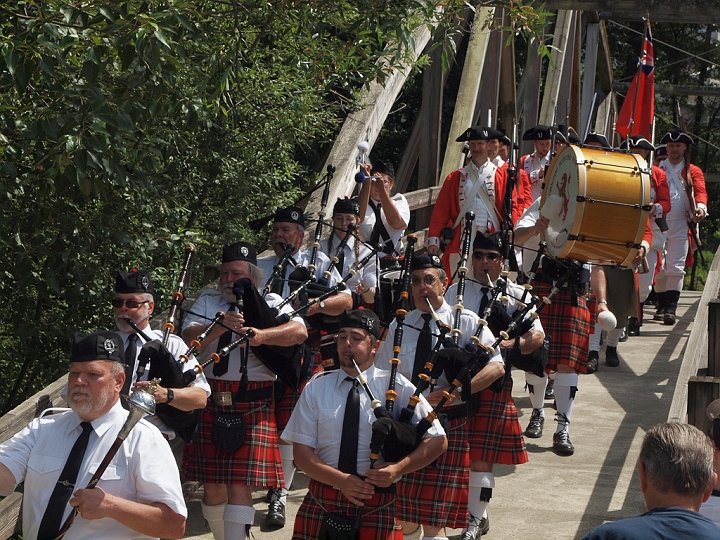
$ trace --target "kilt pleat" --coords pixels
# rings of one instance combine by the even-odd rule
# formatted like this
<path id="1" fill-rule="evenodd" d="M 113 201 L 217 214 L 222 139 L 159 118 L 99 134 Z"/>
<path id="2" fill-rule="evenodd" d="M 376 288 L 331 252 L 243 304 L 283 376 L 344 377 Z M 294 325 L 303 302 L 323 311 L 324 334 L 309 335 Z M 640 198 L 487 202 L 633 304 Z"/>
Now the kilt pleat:
<path id="1" fill-rule="evenodd" d="M 229 484 L 243 484 L 261 487 L 275 487 L 284 485 L 278 437 L 275 423 L 274 408 L 272 399 L 232 404 L 232 406 L 218 406 L 209 401 L 201 416 L 197 432 L 192 444 L 186 445 L 183 457 L 183 470 L 187 479 L 204 483 Z M 217 414 L 244 415 L 246 434 L 244 443 L 237 451 L 229 452 L 218 450 L 212 442 L 212 432 L 213 420 Z M 237 392 L 240 383 L 210 379 L 212 392 Z M 248 390 L 271 387 L 274 382 L 248 382 Z"/>
<path id="2" fill-rule="evenodd" d="M 480 407 L 474 416 L 469 419 L 468 426 L 470 454 L 470 459 L 499 464 L 523 464 L 529 460 L 522 433 L 523 431 L 518 420 L 517 410 L 512 395 L 512 378 L 508 376 L 500 394 L 488 389 L 480 391 Z"/>
<path id="3" fill-rule="evenodd" d="M 296 515 L 292 540 L 316 540 L 322 524 L 324 509 L 331 513 L 337 514 L 349 519 L 354 519 L 357 515 L 359 508 L 346 499 L 341 491 L 311 479 L 308 486 L 308 491 Z M 365 500 L 365 504 L 361 509 L 362 515 L 360 533 L 360 540 L 403 540 L 403 535 L 400 526 L 396 519 L 395 505 L 393 504 L 394 494 L 384 493 L 375 493 L 371 499 Z"/>
<path id="4" fill-rule="evenodd" d="M 398 520 L 438 527 L 459 528 L 467 526 L 467 510 L 470 458 L 469 454 L 467 424 L 467 418 L 460 418 L 449 421 L 447 432 L 448 438 L 448 449 L 433 463 L 424 468 L 404 476 L 398 483 L 398 495 L 397 502 Z"/>
<path id="5" fill-rule="evenodd" d="M 539 316 L 545 331 L 551 338 L 547 372 L 556 371 L 558 365 L 567 365 L 571 367 L 578 373 L 585 373 L 587 369 L 587 357 L 589 345 L 589 336 L 592 329 L 590 313 L 587 307 L 585 296 L 577 295 L 577 306 L 572 306 L 572 288 L 564 287 L 552 299 L 552 303 L 546 306 Z M 547 296 L 551 289 L 550 284 L 533 282 L 534 291 L 539 297 Z"/>

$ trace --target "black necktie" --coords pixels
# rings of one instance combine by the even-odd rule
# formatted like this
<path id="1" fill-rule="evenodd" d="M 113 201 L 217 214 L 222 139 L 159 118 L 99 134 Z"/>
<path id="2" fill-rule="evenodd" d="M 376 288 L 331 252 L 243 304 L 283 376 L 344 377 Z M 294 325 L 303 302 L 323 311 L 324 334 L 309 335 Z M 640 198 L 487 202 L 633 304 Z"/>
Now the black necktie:
<path id="1" fill-rule="evenodd" d="M 372 231 L 370 241 L 369 240 L 370 245 L 375 246 L 377 245 L 380 237 L 382 224 L 381 213 L 381 203 L 377 203 L 375 206 L 374 202 L 371 206 L 376 217 L 376 221 Z"/>
<path id="2" fill-rule="evenodd" d="M 126 376 L 125 382 L 121 391 L 121 395 L 128 396 L 132 381 L 134 367 L 137 354 L 137 334 L 133 333 L 128 336 L 128 343 L 125 352 L 125 369 L 124 369 Z"/>
<path id="3" fill-rule="evenodd" d="M 414 361 L 411 381 L 416 387 L 419 380 L 419 374 L 422 373 L 424 366 L 429 356 L 433 346 L 433 336 L 430 328 L 431 314 L 427 313 L 423 313 L 422 316 L 425 321 L 422 330 L 418 339 Z"/>
<path id="4" fill-rule="evenodd" d="M 489 300 L 488 293 L 490 289 L 486 286 L 481 287 L 482 298 L 480 304 L 479 310 L 478 311 L 478 315 L 482 318 L 484 318 L 484 314 L 488 304 Z"/>
<path id="5" fill-rule="evenodd" d="M 68 502 L 75 489 L 75 485 L 92 430 L 92 425 L 88 422 L 81 422 L 82 431 L 71 450 L 67 460 L 49 500 L 47 508 L 43 516 L 37 536 L 38 540 L 53 540 L 59 532 Z"/>
<path id="6" fill-rule="evenodd" d="M 339 253 L 338 257 L 338 261 L 336 264 L 336 268 L 338 272 L 341 276 L 343 276 L 344 264 L 344 249 Z"/>
<path id="7" fill-rule="evenodd" d="M 353 385 L 348 393 L 344 417 L 343 424 L 338 465 L 338 469 L 342 472 L 353 474 L 357 474 L 357 460 L 359 433 L 360 415 L 360 405 L 359 384 L 357 380 L 347 376 L 344 381 L 352 381 Z"/>
<path id="8" fill-rule="evenodd" d="M 213 376 L 220 377 L 226 373 L 227 373 L 229 364 L 229 354 L 220 357 L 220 361 L 213 365 Z M 228 330 L 219 337 L 216 352 L 219 354 L 221 350 L 232 342 L 233 336 L 233 331 Z M 236 311 L 236 304 L 230 304 L 228 311 Z"/>
<path id="9" fill-rule="evenodd" d="M 282 267 L 281 272 L 281 279 L 276 279 L 273 283 L 273 285 L 271 289 L 271 293 L 274 293 L 282 297 L 282 292 L 283 292 L 287 277 L 287 273 L 289 265 L 289 261 L 286 259 Z"/>

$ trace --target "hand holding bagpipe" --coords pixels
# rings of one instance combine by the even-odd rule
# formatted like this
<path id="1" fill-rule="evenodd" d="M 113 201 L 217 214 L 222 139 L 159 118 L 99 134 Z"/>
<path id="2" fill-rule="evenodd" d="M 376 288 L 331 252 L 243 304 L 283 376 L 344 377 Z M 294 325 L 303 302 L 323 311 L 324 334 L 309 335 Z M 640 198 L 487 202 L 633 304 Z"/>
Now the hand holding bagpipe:
<path id="1" fill-rule="evenodd" d="M 283 280 L 283 268 L 290 257 L 295 250 L 295 246 L 291 244 L 287 244 L 283 254 L 279 259 L 278 263 L 273 266 L 273 273 L 263 289 L 262 296 L 265 296 L 271 292 L 274 287 L 276 282 Z"/>

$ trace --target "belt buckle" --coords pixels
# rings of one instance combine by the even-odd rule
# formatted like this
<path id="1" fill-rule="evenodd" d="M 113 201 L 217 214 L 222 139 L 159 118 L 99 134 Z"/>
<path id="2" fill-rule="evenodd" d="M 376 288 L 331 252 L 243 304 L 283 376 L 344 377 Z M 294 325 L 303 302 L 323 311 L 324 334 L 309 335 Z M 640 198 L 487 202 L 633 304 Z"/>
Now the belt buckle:
<path id="1" fill-rule="evenodd" d="M 233 403 L 232 396 L 232 392 L 213 392 L 212 394 L 215 405 L 222 406 L 231 406 Z"/>

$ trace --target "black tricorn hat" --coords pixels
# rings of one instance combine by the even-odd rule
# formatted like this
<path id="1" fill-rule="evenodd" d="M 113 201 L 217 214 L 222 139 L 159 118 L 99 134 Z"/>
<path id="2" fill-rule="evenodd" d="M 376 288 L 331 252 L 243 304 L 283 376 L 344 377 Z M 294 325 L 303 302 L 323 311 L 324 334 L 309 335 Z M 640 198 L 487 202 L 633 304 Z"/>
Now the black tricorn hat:
<path id="1" fill-rule="evenodd" d="M 633 136 L 629 136 L 621 145 L 621 149 L 641 149 L 645 150 L 654 151 L 655 149 L 653 145 L 642 135 L 637 135 Z"/>
<path id="2" fill-rule="evenodd" d="M 302 208 L 291 206 L 286 208 L 278 208 L 275 213 L 273 219 L 274 223 L 282 222 L 285 223 L 295 223 L 305 228 L 305 220 Z"/>
<path id="3" fill-rule="evenodd" d="M 673 129 L 664 135 L 661 141 L 661 144 L 666 144 L 670 142 L 683 143 L 687 145 L 692 145 L 694 142 L 692 138 L 687 134 L 678 129 Z"/>
<path id="4" fill-rule="evenodd" d="M 394 179 L 395 175 L 395 171 L 393 163 L 389 161 L 377 160 L 372 163 L 372 173 L 377 174 L 384 174 Z"/>
<path id="5" fill-rule="evenodd" d="M 549 126 L 540 124 L 529 129 L 523 134 L 522 139 L 526 141 L 543 140 L 548 140 L 552 139 L 552 130 Z"/>
<path id="6" fill-rule="evenodd" d="M 410 270 L 413 271 L 421 269 L 427 269 L 432 268 L 445 269 L 439 256 L 435 254 L 424 253 L 413 257 Z"/>
<path id="7" fill-rule="evenodd" d="M 478 231 L 473 242 L 473 249 L 501 251 L 502 247 L 502 235 L 499 233 L 493 233 L 483 234 L 482 232 Z"/>
<path id="8" fill-rule="evenodd" d="M 123 342 L 121 338 L 117 333 L 108 331 L 98 331 L 88 335 L 78 332 L 74 334 L 71 356 L 70 362 L 85 362 L 97 360 L 109 360 L 121 363 L 124 363 L 124 351 Z"/>
<path id="9" fill-rule="evenodd" d="M 591 143 L 595 143 L 600 144 L 604 148 L 610 149 L 611 146 L 608 140 L 603 134 L 597 133 L 589 133 L 584 141 L 584 145 L 588 145 Z"/>
<path id="10" fill-rule="evenodd" d="M 665 144 L 662 144 L 656 147 L 655 148 L 655 158 L 663 157 L 667 157 L 667 148 Z"/>
<path id="11" fill-rule="evenodd" d="M 473 140 L 483 140 L 500 139 L 503 135 L 495 129 L 485 126 L 475 126 L 468 129 L 456 139 L 456 142 L 463 142 Z"/>
<path id="12" fill-rule="evenodd" d="M 378 316 L 372 311 L 368 309 L 358 309 L 354 310 L 347 310 L 340 316 L 338 324 L 339 328 L 357 328 L 364 329 L 377 339 L 379 339 L 380 333 L 380 324 Z"/>
<path id="13" fill-rule="evenodd" d="M 154 290 L 149 271 L 145 269 L 134 269 L 129 273 L 118 271 L 116 277 L 116 283 L 115 292 L 124 294 L 143 293 L 154 293 Z"/>
<path id="14" fill-rule="evenodd" d="M 256 250 L 252 244 L 245 242 L 239 242 L 229 245 L 223 246 L 222 259 L 222 263 L 226 263 L 236 261 L 246 261 L 256 266 L 257 264 Z"/>
<path id="15" fill-rule="evenodd" d="M 346 197 L 344 198 L 338 198 L 333 208 L 333 215 L 338 214 L 352 214 L 358 216 L 360 215 L 360 210 L 359 203 L 357 197 L 350 198 Z"/>

